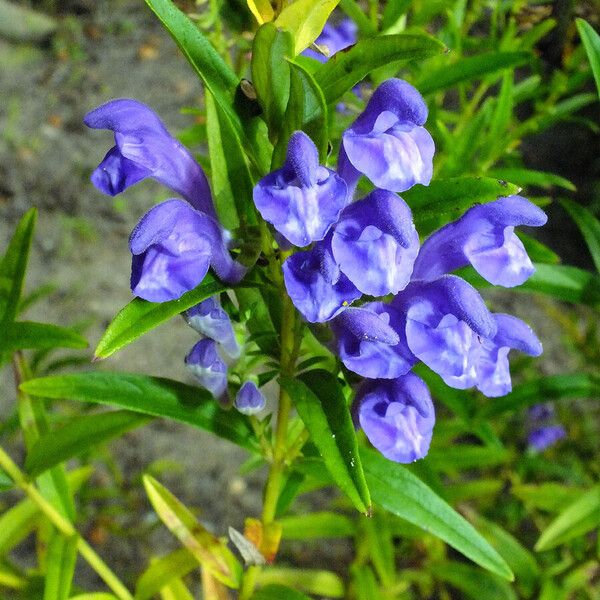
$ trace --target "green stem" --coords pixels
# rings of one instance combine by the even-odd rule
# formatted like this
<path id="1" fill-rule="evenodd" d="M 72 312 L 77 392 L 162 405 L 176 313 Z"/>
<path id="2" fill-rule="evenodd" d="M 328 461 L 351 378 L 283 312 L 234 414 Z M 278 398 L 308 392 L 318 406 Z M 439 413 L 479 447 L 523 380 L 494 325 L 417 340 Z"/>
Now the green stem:
<path id="1" fill-rule="evenodd" d="M 0 446 L 0 466 L 18 486 L 41 511 L 63 536 L 77 539 L 77 547 L 82 556 L 120 600 L 133 600 L 133 597 L 118 578 L 87 542 L 83 539 L 69 520 L 65 517 L 49 502 L 43 497 L 34 485 L 27 481 L 25 476 L 4 450 Z"/>

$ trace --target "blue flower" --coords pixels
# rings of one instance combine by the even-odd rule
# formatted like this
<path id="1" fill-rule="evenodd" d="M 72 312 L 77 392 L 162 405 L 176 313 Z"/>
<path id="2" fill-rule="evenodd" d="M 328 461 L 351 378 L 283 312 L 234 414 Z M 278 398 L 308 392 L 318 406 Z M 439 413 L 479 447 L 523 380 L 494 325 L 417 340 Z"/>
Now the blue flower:
<path id="1" fill-rule="evenodd" d="M 432 162 L 435 149 L 433 140 L 423 125 L 427 121 L 428 112 L 426 104 L 417 90 L 405 81 L 397 79 L 388 79 L 375 90 L 364 111 L 343 135 L 338 164 L 338 171 L 348 185 L 349 189 L 353 191 L 362 173 L 378 188 L 401 193 L 418 183 L 428 185 L 431 179 L 433 167 Z"/>
<path id="2" fill-rule="evenodd" d="M 540 452 L 544 451 L 555 444 L 562 439 L 566 437 L 566 429 L 561 425 L 548 425 L 546 426 L 539 427 L 531 431 L 528 437 L 528 443 L 531 448 Z"/>
<path id="3" fill-rule="evenodd" d="M 324 238 L 332 224 L 336 222 L 347 201 L 347 187 L 343 180 L 334 172 L 324 167 L 319 166 L 317 148 L 307 135 L 300 131 L 296 131 L 289 140 L 286 160 L 283 167 L 267 175 L 255 186 L 253 194 L 255 205 L 264 219 L 273 224 L 276 230 L 294 245 L 302 247 Z"/>
<path id="4" fill-rule="evenodd" d="M 222 280 L 232 283 L 240 281 L 246 270 L 232 259 L 227 249 L 225 232 L 216 221 L 204 213 L 196 210 L 182 200 L 170 199 L 154 207 L 144 215 L 132 232 L 129 242 L 132 258 L 131 288 L 134 295 L 153 302 L 163 302 L 175 299 L 199 285 L 211 265 Z"/>
<path id="5" fill-rule="evenodd" d="M 375 190 L 364 198 L 349 205 L 342 213 L 334 229 L 332 240 L 332 249 L 334 258 L 340 269 L 361 292 L 378 297 L 391 293 L 396 294 L 408 284 L 413 270 L 413 264 L 419 250 L 419 237 L 414 225 L 411 211 L 404 201 L 393 193 L 383 190 Z"/>
<path id="6" fill-rule="evenodd" d="M 260 412 L 265 408 L 266 402 L 264 395 L 252 381 L 246 381 L 241 387 L 236 396 L 235 403 L 235 408 L 240 412 L 247 415 L 254 415 Z"/>
<path id="7" fill-rule="evenodd" d="M 204 388 L 211 392 L 214 397 L 218 399 L 224 395 L 227 389 L 227 366 L 223 361 L 219 355 L 216 342 L 210 338 L 205 338 L 196 343 L 185 358 L 185 362 L 186 366 Z"/>
<path id="8" fill-rule="evenodd" d="M 408 346 L 413 354 L 430 368 L 441 376 L 445 383 L 451 387 L 465 389 L 476 385 L 478 381 L 477 367 L 480 355 L 481 338 L 493 339 L 497 330 L 496 322 L 478 292 L 461 278 L 449 274 L 431 282 L 414 281 L 392 301 L 392 305 L 405 315 L 406 321 L 405 333 Z"/>
<path id="9" fill-rule="evenodd" d="M 326 239 L 315 244 L 313 248 L 307 251 L 298 252 L 287 258 L 283 265 L 284 280 L 287 292 L 295 306 L 308 322 L 325 322 L 336 316 L 348 305 L 361 296 L 360 292 L 341 271 L 334 259 L 331 250 L 331 233 Z"/>
<path id="10" fill-rule="evenodd" d="M 542 352 L 542 346 L 536 335 L 527 324 L 514 316 L 500 313 L 493 315 L 497 328 L 494 338 L 477 340 L 477 347 L 480 353 L 477 363 L 477 388 L 485 395 L 489 397 L 497 397 L 505 395 L 512 390 L 509 367 L 508 354 L 511 349 L 516 349 L 531 356 L 539 356 Z"/>
<path id="11" fill-rule="evenodd" d="M 170 135 L 156 114 L 145 105 L 134 100 L 120 99 L 106 103 L 86 115 L 85 122 L 89 127 L 114 130 L 115 144 L 92 175 L 92 183 L 104 193 L 115 195 L 147 177 L 152 177 L 182 195 L 187 202 L 176 199 L 168 200 L 154 207 L 144 215 L 132 232 L 129 242 L 132 258 L 131 288 L 134 295 L 153 302 L 163 302 L 176 299 L 197 286 L 203 279 L 209 267 L 213 267 L 218 277 L 229 283 L 237 283 L 243 276 L 246 270 L 231 258 L 228 249 L 230 237 L 217 221 L 210 190 L 205 174 L 186 149 Z"/>
<path id="12" fill-rule="evenodd" d="M 435 420 L 434 407 L 427 387 L 421 379 L 412 373 L 408 373 L 402 377 L 389 380 L 366 380 L 358 389 L 353 407 L 355 418 L 369 440 L 386 458 L 399 463 L 409 463 L 424 457 L 428 452 Z"/>
<path id="13" fill-rule="evenodd" d="M 216 218 L 212 197 L 207 179 L 203 171 L 184 146 L 171 136 L 158 116 L 147 105 L 132 99 L 117 99 L 108 102 L 91 111 L 85 116 L 84 121 L 88 127 L 96 129 L 108 129 L 114 132 L 115 145 L 92 174 L 92 182 L 101 191 L 112 196 L 119 194 L 130 186 L 148 177 L 152 177 L 179 194 L 198 210 Z"/>
<path id="14" fill-rule="evenodd" d="M 347 368 L 358 374 L 371 379 L 387 379 L 396 378 L 407 373 L 417 361 L 408 347 L 405 336 L 405 319 L 396 309 L 381 302 L 373 302 L 358 308 L 349 307 L 332 321 L 332 330 L 336 335 L 338 346 L 338 353 L 342 361 Z"/>
<path id="15" fill-rule="evenodd" d="M 240 349 L 228 314 L 221 308 L 217 297 L 210 297 L 186 311 L 184 314 L 186 321 L 194 330 L 203 335 L 216 341 L 223 349 L 230 358 L 235 359 L 239 358 L 240 354 Z"/>
<path id="16" fill-rule="evenodd" d="M 542 210 L 523 197 L 515 195 L 502 198 L 490 203 L 472 207 L 459 219 L 443 227 L 431 235 L 423 244 L 415 263 L 413 277 L 420 279 L 431 280 L 461 267 L 471 264 L 479 274 L 492 284 L 507 287 L 513 287 L 522 284 L 534 272 L 534 268 L 521 242 L 514 232 L 514 227 L 519 225 L 540 226 L 546 223 L 547 217 Z"/>
<path id="17" fill-rule="evenodd" d="M 303 51 L 301 55 L 316 59 L 323 64 L 332 56 L 338 52 L 356 43 L 358 30 L 357 25 L 350 18 L 344 18 L 336 25 L 327 22 L 319 36 L 314 42 L 328 54 L 326 55 L 309 48 Z"/>

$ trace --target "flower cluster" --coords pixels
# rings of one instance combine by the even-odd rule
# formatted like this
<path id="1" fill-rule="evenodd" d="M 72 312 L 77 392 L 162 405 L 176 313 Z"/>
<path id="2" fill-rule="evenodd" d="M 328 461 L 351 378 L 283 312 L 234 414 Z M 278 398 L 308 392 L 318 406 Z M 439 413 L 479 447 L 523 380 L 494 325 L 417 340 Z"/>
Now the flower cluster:
<path id="1" fill-rule="evenodd" d="M 187 150 L 169 133 L 156 114 L 146 105 L 132 99 L 117 99 L 100 106 L 86 115 L 85 122 L 90 128 L 107 129 L 114 131 L 115 145 L 92 174 L 92 182 L 102 192 L 114 196 L 147 177 L 152 177 L 186 199 L 169 199 L 150 209 L 136 225 L 129 239 L 132 261 L 131 288 L 134 295 L 152 302 L 175 300 L 201 283 L 210 267 L 221 280 L 231 284 L 239 282 L 245 274 L 245 268 L 233 260 L 229 252 L 232 235 L 220 225 L 217 218 L 208 181 L 202 169 Z M 219 304 L 217 298 L 209 298 L 184 313 L 185 319 L 202 337 L 187 354 L 184 362 L 198 380 L 215 398 L 226 401 L 228 389 L 228 369 L 226 360 L 237 360 L 241 354 L 229 317 Z M 242 413 L 255 414 L 264 408 L 265 400 L 253 381 L 245 381 L 235 396 L 235 405 Z"/>
<path id="2" fill-rule="evenodd" d="M 450 272 L 469 264 L 490 283 L 507 287 L 519 285 L 533 273 L 533 266 L 513 228 L 518 225 L 539 226 L 547 222 L 544 212 L 521 196 L 504 197 L 488 204 L 474 206 L 459 219 L 439 229 L 421 244 L 407 203 L 397 194 L 417 184 L 427 185 L 431 180 L 434 143 L 424 126 L 428 110 L 419 92 L 405 81 L 391 78 L 376 89 L 364 111 L 343 135 L 336 172 L 319 165 L 317 148 L 303 132 L 292 134 L 284 166 L 262 179 L 254 189 L 254 201 L 261 215 L 292 245 L 309 248 L 294 252 L 283 264 L 284 280 L 289 297 L 306 320 L 313 323 L 329 322 L 336 339 L 336 350 L 346 368 L 367 379 L 358 389 L 352 410 L 356 424 L 362 428 L 373 445 L 389 459 L 400 462 L 411 462 L 427 454 L 435 419 L 432 401 L 425 383 L 410 370 L 421 361 L 440 376 L 448 386 L 460 389 L 475 387 L 489 397 L 502 396 L 512 389 L 507 355 L 512 348 L 537 357 L 543 348 L 530 327 L 514 316 L 491 313 L 479 293 L 469 283 Z M 354 200 L 355 188 L 363 175 L 376 187 L 363 198 Z"/>

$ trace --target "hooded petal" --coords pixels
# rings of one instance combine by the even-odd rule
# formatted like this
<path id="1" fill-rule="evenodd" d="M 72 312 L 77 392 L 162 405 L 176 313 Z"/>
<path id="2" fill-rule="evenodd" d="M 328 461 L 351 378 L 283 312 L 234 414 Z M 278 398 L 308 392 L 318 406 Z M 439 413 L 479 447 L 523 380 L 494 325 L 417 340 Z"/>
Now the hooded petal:
<path id="1" fill-rule="evenodd" d="M 218 276 L 227 281 L 234 281 L 243 275 L 243 268 L 232 260 L 228 253 L 220 226 L 212 219 L 205 214 L 195 210 L 184 201 L 173 199 L 164 202 L 154 207 L 144 215 L 131 234 L 129 244 L 133 256 L 132 265 L 131 287 L 134 295 L 155 302 L 162 302 L 178 298 L 198 285 L 212 264 Z"/>
<path id="2" fill-rule="evenodd" d="M 423 244 L 416 261 L 413 278 L 431 280 L 461 267 L 471 264 L 479 274 L 492 284 L 507 287 L 513 287 L 521 284 L 534 272 L 534 268 L 521 242 L 514 232 L 514 227 L 519 225 L 540 226 L 548 220 L 544 212 L 526 199 L 520 196 L 509 196 L 490 203 L 472 207 L 459 219 L 443 227 L 428 238 Z"/>
<path id="3" fill-rule="evenodd" d="M 324 238 L 332 224 L 336 222 L 342 209 L 346 204 L 347 187 L 343 180 L 332 171 L 318 165 L 318 150 L 308 136 L 302 132 L 296 132 L 290 137 L 286 162 L 282 168 L 271 173 L 262 179 L 254 188 L 253 196 L 255 204 L 262 217 L 273 225 L 277 231 L 294 245 L 302 247 Z"/>
<path id="4" fill-rule="evenodd" d="M 199 333 L 216 341 L 231 358 L 236 359 L 240 357 L 240 348 L 237 342 L 229 316 L 221 307 L 216 296 L 213 296 L 185 311 L 184 316 L 188 324 Z"/>
<path id="5" fill-rule="evenodd" d="M 423 99 L 416 89 L 406 82 L 398 79 L 389 79 L 378 87 L 369 101 L 365 110 L 343 135 L 338 170 L 352 191 L 362 173 L 368 177 L 376 187 L 395 192 L 405 191 L 417 183 L 428 185 L 432 176 L 432 161 L 435 150 L 433 141 L 430 135 L 422 126 L 427 118 L 427 108 Z"/>
<path id="6" fill-rule="evenodd" d="M 235 403 L 235 408 L 241 413 L 249 415 L 254 415 L 260 412 L 265 408 L 266 402 L 264 395 L 252 381 L 246 381 L 241 387 L 236 396 Z"/>
<path id="7" fill-rule="evenodd" d="M 334 229 L 332 244 L 333 255 L 341 270 L 361 292 L 374 296 L 383 296 L 390 293 L 396 294 L 408 285 L 419 246 L 419 238 L 412 219 L 412 213 L 404 201 L 393 193 L 382 190 L 375 190 L 363 199 L 351 204 L 343 211 L 339 220 Z"/>
<path id="8" fill-rule="evenodd" d="M 464 389 L 477 384 L 477 367 L 481 350 L 482 338 L 493 338 L 497 328 L 496 323 L 481 297 L 475 289 L 463 280 L 454 276 L 447 275 L 429 283 L 418 281 L 412 283 L 394 299 L 393 306 L 406 315 L 406 337 L 408 346 L 414 355 L 442 377 L 446 384 L 452 387 Z"/>
<path id="9" fill-rule="evenodd" d="M 346 367 L 359 375 L 373 379 L 391 379 L 396 378 L 408 372 L 417 361 L 408 347 L 405 336 L 405 321 L 402 315 L 392 307 L 379 302 L 373 302 L 358 308 L 346 308 L 332 323 L 332 328 L 337 338 L 339 355 Z"/>
<path id="10" fill-rule="evenodd" d="M 308 322 L 323 322 L 331 319 L 341 312 L 346 306 L 361 296 L 360 292 L 339 269 L 331 252 L 331 235 L 322 242 L 318 242 L 310 251 L 297 252 L 288 258 L 283 265 L 284 282 L 288 293 L 294 304 Z"/>
<path id="11" fill-rule="evenodd" d="M 326 23 L 321 33 L 315 42 L 322 49 L 327 52 L 327 55 L 315 51 L 309 48 L 303 51 L 302 55 L 315 59 L 324 64 L 328 59 L 339 51 L 348 47 L 356 43 L 358 29 L 353 20 L 345 18 L 336 25 L 329 22 Z"/>
<path id="12" fill-rule="evenodd" d="M 220 398 L 225 392 L 227 388 L 227 366 L 220 357 L 217 350 L 217 345 L 215 341 L 208 338 L 205 338 L 196 343 L 185 358 L 185 362 L 186 366 L 204 388 L 211 392 L 216 399 Z"/>
<path id="13" fill-rule="evenodd" d="M 424 457 L 428 452 L 435 420 L 434 408 L 426 385 L 420 378 L 410 372 L 402 377 L 390 380 L 367 380 L 362 384 L 357 393 L 353 410 L 359 424 L 372 444 L 387 458 L 395 462 L 410 463 Z"/>
<path id="14" fill-rule="evenodd" d="M 115 145 L 108 153 L 92 175 L 92 181 L 99 190 L 113 196 L 147 177 L 152 177 L 181 195 L 197 209 L 215 217 L 215 211 L 207 179 L 201 168 L 182 144 L 172 137 L 156 114 L 146 104 L 130 99 L 117 99 L 106 103 L 88 113 L 83 120 L 89 128 L 113 130 L 115 137 Z"/>

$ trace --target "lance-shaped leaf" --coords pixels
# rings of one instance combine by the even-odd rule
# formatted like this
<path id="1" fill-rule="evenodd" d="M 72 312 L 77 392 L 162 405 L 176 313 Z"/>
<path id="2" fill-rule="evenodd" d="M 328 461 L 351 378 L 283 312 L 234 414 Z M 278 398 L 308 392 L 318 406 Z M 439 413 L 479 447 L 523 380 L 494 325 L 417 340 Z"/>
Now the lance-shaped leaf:
<path id="1" fill-rule="evenodd" d="M 323 29 L 329 16 L 339 2 L 339 0 L 296 0 L 295 2 L 288 5 L 279 15 L 275 21 L 275 25 L 280 28 L 287 30 L 292 34 L 294 42 L 294 54 L 297 55 L 309 46 L 319 35 Z"/>
<path id="2" fill-rule="evenodd" d="M 41 323 L 23 321 L 19 322 L 5 323 L 2 327 L 2 336 L 0 340 L 0 352 L 12 352 L 24 349 L 49 349 L 58 347 L 67 348 L 83 348 L 87 347 L 87 340 L 72 330 L 53 325 Z"/>
<path id="3" fill-rule="evenodd" d="M 225 228 L 232 230 L 242 225 L 256 224 L 256 216 L 252 199 L 252 193 L 253 183 L 243 149 L 239 140 L 232 130 L 231 123 L 224 114 L 219 104 L 215 102 L 211 94 L 207 93 L 205 97 L 208 139 L 212 190 L 215 206 L 220 221 Z"/>
<path id="4" fill-rule="evenodd" d="M 252 49 L 252 81 L 270 131 L 277 131 L 281 127 L 290 92 L 290 71 L 288 60 L 293 58 L 293 41 L 290 32 L 278 29 L 274 24 L 268 23 L 259 28 L 254 39 Z"/>
<path id="5" fill-rule="evenodd" d="M 376 68 L 391 63 L 398 65 L 416 59 L 423 59 L 443 52 L 446 48 L 441 42 L 427 35 L 403 34 L 395 34 L 375 37 L 359 41 L 352 47 L 336 54 L 314 72 L 315 80 L 321 88 L 327 104 L 331 104 L 337 101 L 348 91 L 363 79 Z"/>
<path id="6" fill-rule="evenodd" d="M 562 206 L 568 213 L 579 228 L 585 240 L 593 260 L 596 269 L 600 274 L 600 222 L 588 209 L 573 201 L 563 198 L 560 202 Z"/>
<path id="7" fill-rule="evenodd" d="M 208 569 L 217 580 L 231 588 L 237 588 L 239 585 L 242 569 L 240 564 L 232 553 L 223 542 L 209 532 L 197 521 L 195 517 L 174 495 L 151 476 L 145 475 L 143 479 L 147 495 L 154 509 L 164 524 L 194 556 L 203 568 Z"/>
<path id="8" fill-rule="evenodd" d="M 600 393 L 600 377 L 581 373 L 558 375 L 544 377 L 521 384 L 510 393 L 505 396 L 489 401 L 479 413 L 477 417 L 484 420 L 509 411 L 512 412 L 538 403 L 565 399 L 594 397 Z"/>
<path id="9" fill-rule="evenodd" d="M 252 595 L 251 600 L 311 600 L 309 597 L 289 587 L 278 584 L 270 584 L 260 589 Z"/>
<path id="10" fill-rule="evenodd" d="M 0 262 L 0 279 L 2 283 L 0 298 L 0 322 L 8 322 L 14 320 L 17 314 L 20 299 L 34 230 L 37 216 L 37 209 L 33 208 L 25 213 L 18 224 L 4 256 Z"/>
<path id="11" fill-rule="evenodd" d="M 342 598 L 344 595 L 344 584 L 340 577 L 336 574 L 330 571 L 314 569 L 300 569 L 281 567 L 271 567 L 262 570 L 257 577 L 257 584 L 261 586 L 271 586 L 288 585 L 297 590 L 315 595 L 319 597 L 334 598 Z M 287 595 L 278 596 L 280 600 L 287 600 L 295 597 Z"/>
<path id="12" fill-rule="evenodd" d="M 213 433 L 251 451 L 256 451 L 257 447 L 253 432 L 247 417 L 236 411 L 226 411 L 219 407 L 209 392 L 201 388 L 166 379 L 123 373 L 92 372 L 80 374 L 48 377 L 30 380 L 20 385 L 22 390 L 34 396 L 97 403 L 125 409 L 142 414 L 167 418 L 186 423 Z"/>
<path id="13" fill-rule="evenodd" d="M 504 167 L 498 167 L 487 171 L 487 175 L 503 180 L 513 182 L 521 187 L 532 186 L 540 187 L 544 189 L 550 189 L 554 186 L 562 188 L 571 191 L 576 191 L 575 185 L 567 179 L 556 174 L 547 172 L 522 168 Z"/>
<path id="14" fill-rule="evenodd" d="M 354 521 L 347 517 L 341 514 L 330 512 L 319 512 L 315 513 L 289 516 L 279 519 L 279 522 L 282 527 L 282 535 L 284 539 L 336 538 L 353 536 L 356 532 L 356 525 Z"/>
<path id="15" fill-rule="evenodd" d="M 445 563 L 437 564 L 435 570 L 435 577 L 449 584 L 463 593 L 465 598 L 469 598 L 473 600 L 479 600 L 483 598 L 486 600 L 518 600 L 509 583 L 492 574 L 483 572 L 476 568 L 470 565 L 460 563 L 456 561 L 449 561 Z"/>
<path id="16" fill-rule="evenodd" d="M 27 454 L 25 465 L 25 469 L 30 475 L 35 476 L 62 462 L 87 451 L 136 427 L 143 425 L 150 420 L 149 416 L 127 411 L 109 412 L 83 415 L 75 417 L 58 429 L 47 432 L 38 439 Z"/>
<path id="17" fill-rule="evenodd" d="M 482 567 L 508 580 L 513 580 L 512 572 L 504 560 L 467 521 L 404 466 L 389 461 L 373 450 L 364 449 L 361 453 L 366 476 L 374 503 L 394 514 L 438 537 Z"/>
<path id="18" fill-rule="evenodd" d="M 550 549 L 593 530 L 597 530 L 600 525 L 600 485 L 596 485 L 564 510 L 543 532 L 535 546 L 536 551 L 544 551 Z"/>
<path id="19" fill-rule="evenodd" d="M 198 562 L 187 548 L 180 548 L 160 558 L 153 560 L 151 564 L 148 568 L 139 578 L 136 583 L 135 592 L 135 600 L 147 600 L 156 594 L 174 579 L 183 577 L 198 567 Z"/>
<path id="20" fill-rule="evenodd" d="M 273 20 L 274 15 L 274 11 L 269 0 L 247 0 L 248 7 L 260 25 L 267 22 Z"/>
<path id="21" fill-rule="evenodd" d="M 70 596 L 71 589 L 77 555 L 77 538 L 66 538 L 58 532 L 54 531 L 50 540 L 46 561 L 47 567 L 45 579 L 43 600 L 67 600 Z"/>
<path id="22" fill-rule="evenodd" d="M 209 297 L 224 291 L 227 287 L 210 274 L 207 274 L 202 283 L 194 289 L 184 294 L 178 299 L 161 303 L 154 303 L 136 297 L 118 313 L 107 328 L 95 351 L 95 356 L 100 359 L 106 358 L 157 326 Z"/>
<path id="23" fill-rule="evenodd" d="M 593 27 L 583 19 L 579 18 L 575 21 L 590 63 L 598 91 L 598 95 L 600 96 L 600 37 Z"/>
<path id="24" fill-rule="evenodd" d="M 463 58 L 451 65 L 445 65 L 433 71 L 427 70 L 425 75 L 415 86 L 422 94 L 426 94 L 449 88 L 459 83 L 478 79 L 505 69 L 519 66 L 533 59 L 529 52 L 489 52 L 489 53 Z"/>
<path id="25" fill-rule="evenodd" d="M 291 397 L 296 408 L 311 435 L 311 439 L 319 451 L 327 468 L 335 482 L 348 496 L 359 512 L 369 513 L 371 501 L 360 459 L 356 434 L 350 413 L 342 391 L 335 377 L 325 370 L 315 370 L 303 374 L 300 379 L 293 380 L 288 378 L 282 379 L 281 384 Z"/>

